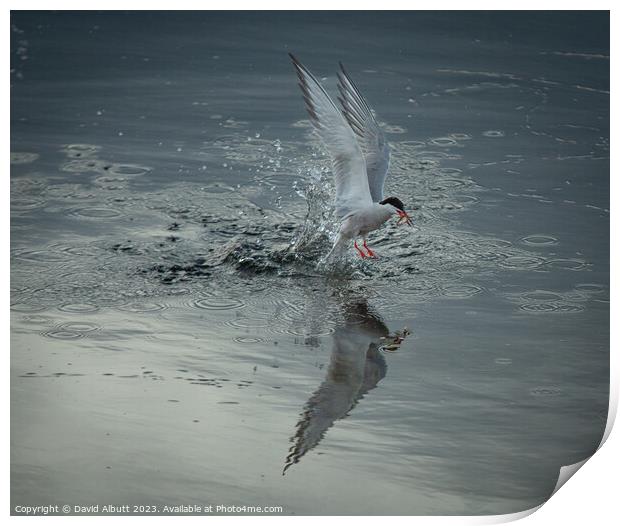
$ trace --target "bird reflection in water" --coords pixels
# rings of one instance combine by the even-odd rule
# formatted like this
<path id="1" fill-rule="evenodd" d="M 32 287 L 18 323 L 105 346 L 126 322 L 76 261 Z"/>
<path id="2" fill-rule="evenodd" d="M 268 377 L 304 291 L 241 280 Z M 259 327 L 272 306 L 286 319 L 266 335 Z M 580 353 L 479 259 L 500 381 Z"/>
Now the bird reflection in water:
<path id="1" fill-rule="evenodd" d="M 386 376 L 387 366 L 383 352 L 395 351 L 408 333 L 407 329 L 390 337 L 388 329 L 380 317 L 369 308 L 365 299 L 357 299 L 346 302 L 343 308 L 343 321 L 333 335 L 333 348 L 325 380 L 312 395 L 306 404 L 296 427 L 296 432 L 291 438 L 292 443 L 283 470 L 283 475 L 307 453 L 319 444 L 328 429 L 338 420 L 346 417 L 362 398 Z"/>

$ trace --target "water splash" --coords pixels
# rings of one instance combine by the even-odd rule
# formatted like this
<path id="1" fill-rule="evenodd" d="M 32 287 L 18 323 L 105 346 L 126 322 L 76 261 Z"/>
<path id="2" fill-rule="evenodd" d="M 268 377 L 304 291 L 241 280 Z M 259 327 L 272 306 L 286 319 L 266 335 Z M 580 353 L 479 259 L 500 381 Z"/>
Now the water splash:
<path id="1" fill-rule="evenodd" d="M 352 250 L 337 262 L 321 263 L 333 240 L 338 226 L 333 214 L 333 182 L 327 162 L 309 133 L 310 148 L 301 142 L 252 138 L 233 128 L 208 147 L 209 153 L 233 165 L 236 172 L 253 171 L 253 183 L 238 185 L 215 181 L 206 184 L 180 180 L 165 189 L 147 191 L 134 189 L 134 182 L 148 175 L 152 169 L 142 164 L 110 162 L 100 146 L 89 144 L 69 144 L 60 148 L 66 158 L 58 168 L 81 176 L 72 183 L 40 175 L 12 179 L 12 203 L 19 206 L 16 212 L 26 222 L 43 207 L 48 213 L 77 218 L 106 228 L 107 234 L 87 228 L 84 221 L 74 224 L 80 231 L 65 242 L 41 245 L 38 249 L 13 247 L 12 258 L 21 265 L 12 267 L 15 289 L 12 303 L 32 308 L 93 309 L 112 307 L 135 309 L 136 304 L 162 305 L 170 295 L 191 294 L 195 305 L 202 304 L 205 291 L 224 291 L 229 295 L 222 305 L 237 305 L 256 286 L 282 287 L 283 297 L 292 287 L 302 289 L 313 279 L 360 282 L 372 281 L 382 308 L 400 310 L 412 301 L 423 302 L 435 298 L 460 299 L 479 294 L 484 290 L 474 280 L 475 276 L 506 272 L 565 270 L 576 272 L 588 269 L 586 261 L 548 257 L 540 251 L 557 240 L 546 234 L 533 234 L 514 242 L 471 233 L 458 228 L 458 213 L 474 208 L 485 190 L 452 163 L 447 141 L 393 141 L 393 161 L 386 193 L 400 196 L 413 216 L 415 229 L 398 228 L 390 222 L 369 237 L 369 244 L 380 256 L 374 261 L 360 261 Z M 447 137 L 458 144 L 472 138 L 456 133 Z M 442 151 L 426 151 L 427 143 L 442 146 Z M 380 299 L 389 290 L 391 302 Z"/>

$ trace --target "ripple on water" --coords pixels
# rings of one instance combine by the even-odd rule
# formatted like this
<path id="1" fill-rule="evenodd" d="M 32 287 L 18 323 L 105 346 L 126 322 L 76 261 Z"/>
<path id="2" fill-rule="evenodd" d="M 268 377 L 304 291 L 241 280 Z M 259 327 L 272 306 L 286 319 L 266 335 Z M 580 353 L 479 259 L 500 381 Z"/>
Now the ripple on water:
<path id="1" fill-rule="evenodd" d="M 127 180 L 125 177 L 117 176 L 101 175 L 103 176 L 96 177 L 93 182 L 94 184 L 103 189 L 110 190 L 125 189 Z"/>
<path id="2" fill-rule="evenodd" d="M 507 248 L 512 246 L 512 242 L 503 239 L 497 238 L 486 238 L 488 239 L 481 238 L 480 240 L 476 239 L 475 242 L 476 244 L 481 243 L 484 247 L 501 248 Z"/>
<path id="3" fill-rule="evenodd" d="M 237 343 L 246 344 L 251 344 L 260 343 L 264 341 L 263 339 L 259 337 L 247 336 L 238 336 L 233 338 L 233 341 Z"/>
<path id="4" fill-rule="evenodd" d="M 74 340 L 79 339 L 84 337 L 84 333 L 76 331 L 61 329 L 63 328 L 55 328 L 48 331 L 41 333 L 44 337 L 55 339 L 66 340 Z"/>
<path id="5" fill-rule="evenodd" d="M 21 321 L 25 323 L 32 324 L 46 325 L 50 325 L 54 322 L 54 318 L 48 316 L 34 314 L 22 316 Z"/>
<path id="6" fill-rule="evenodd" d="M 74 257 L 78 257 L 101 256 L 102 252 L 102 248 L 95 244 L 82 244 L 68 245 L 57 243 L 48 245 L 48 248 L 58 253 L 68 254 Z"/>
<path id="7" fill-rule="evenodd" d="M 10 152 L 10 164 L 14 165 L 27 164 L 31 163 L 35 161 L 39 158 L 39 154 L 35 153 L 21 152 Z"/>
<path id="8" fill-rule="evenodd" d="M 259 329 L 267 329 L 272 328 L 274 321 L 273 317 L 265 315 L 264 317 L 258 316 L 238 316 L 232 319 L 226 320 L 225 325 L 238 329 L 250 330 Z"/>
<path id="9" fill-rule="evenodd" d="M 122 215 L 121 212 L 111 208 L 99 207 L 87 207 L 83 208 L 79 208 L 70 210 L 68 214 L 75 216 L 98 220 L 113 219 L 118 217 Z"/>
<path id="10" fill-rule="evenodd" d="M 437 138 L 433 138 L 428 141 L 429 145 L 441 147 L 450 147 L 457 146 L 459 142 L 452 137 L 439 137 Z"/>
<path id="11" fill-rule="evenodd" d="M 495 266 L 503 259 L 502 266 L 515 269 L 529 269 L 538 267 L 545 259 L 514 255 L 528 253 L 523 249 L 510 248 L 512 243 L 501 240 L 492 240 L 470 233 L 460 238 L 454 235 L 446 236 L 446 244 L 435 243 L 418 247 L 404 255 L 405 270 L 385 276 L 388 281 L 393 275 L 399 282 L 393 293 L 402 298 L 385 299 L 387 309 L 391 302 L 402 304 L 442 295 L 448 298 L 468 298 L 481 293 L 484 289 L 467 283 L 458 285 L 464 272 L 475 273 L 477 268 L 484 268 L 484 261 L 492 259 Z M 270 331 L 283 331 L 300 336 L 316 336 L 333 332 L 333 324 L 314 324 L 311 301 L 299 301 L 287 291 L 267 291 L 256 294 L 243 295 L 233 288 L 221 289 L 212 295 L 208 290 L 210 279 L 195 280 L 184 293 L 191 308 L 213 311 L 223 311 L 222 318 L 233 318 L 225 323 L 238 329 L 231 335 L 240 334 L 235 341 L 239 344 L 258 343 L 259 337 Z M 75 260 L 85 269 L 89 268 L 72 256 L 64 272 L 73 271 L 54 292 L 55 304 L 65 302 L 58 310 L 86 314 L 108 306 L 127 312 L 155 312 L 167 307 L 158 303 L 142 302 L 138 294 L 134 293 L 137 286 L 128 282 L 133 278 L 122 265 L 131 264 L 126 257 L 121 263 L 116 255 L 121 252 L 130 256 L 153 257 L 153 250 L 159 252 L 154 243 L 145 242 L 145 250 L 128 250 L 131 246 L 118 245 L 111 257 L 102 252 L 87 259 L 103 263 L 92 272 L 92 277 L 80 277 Z M 208 198 L 213 200 L 216 209 L 211 211 L 219 226 L 205 223 L 203 231 L 208 229 L 213 243 L 213 234 L 222 225 L 221 232 L 240 236 L 239 253 L 244 257 L 248 254 L 262 264 L 262 257 L 280 268 L 289 262 L 273 257 L 273 244 L 266 234 L 271 234 L 273 219 L 265 219 L 236 205 L 247 205 L 247 199 L 231 187 L 215 187 L 211 185 L 205 190 L 184 193 L 180 186 L 183 197 L 171 198 L 163 193 L 153 193 L 154 200 L 147 200 L 158 214 L 167 214 L 175 218 L 183 214 L 190 221 L 199 222 L 202 217 L 205 193 L 212 193 Z M 440 185 L 441 196 L 432 197 L 454 208 L 474 199 L 470 196 L 453 195 L 456 191 L 470 193 L 470 188 L 458 189 L 466 185 L 472 185 L 471 194 L 475 191 L 474 183 L 455 168 L 443 168 L 434 161 L 442 162 L 464 136 L 454 134 L 433 139 L 433 148 L 421 142 L 396 143 L 396 149 L 405 153 L 405 160 L 413 167 L 420 166 L 416 152 L 433 159 L 420 168 L 425 171 L 422 187 L 416 192 L 426 191 L 434 183 Z M 132 176 L 141 174 L 149 168 L 135 165 L 107 163 L 91 157 L 99 149 L 86 144 L 84 148 L 69 145 L 66 149 L 78 155 L 64 161 L 86 163 L 70 165 L 74 168 L 103 169 L 106 173 L 96 173 L 88 180 L 95 179 L 96 185 L 113 187 L 124 184 Z M 75 215 L 103 220 L 122 215 L 114 207 L 124 212 L 129 209 L 130 200 L 123 204 L 109 203 L 109 210 L 105 203 L 94 201 L 78 203 L 73 202 L 73 206 L 91 206 L 74 211 Z M 59 251 L 49 250 L 52 254 L 24 254 L 32 260 L 64 263 L 66 256 Z M 551 296 L 534 297 L 530 295 L 518 299 L 518 303 L 535 304 L 554 304 L 558 308 L 559 298 Z M 223 259 L 220 267 L 208 267 L 214 276 L 223 268 L 222 275 L 235 270 L 239 258 Z M 163 256 L 173 262 L 188 256 L 181 253 L 188 244 L 176 243 L 177 253 Z M 193 265 L 178 265 L 181 273 L 191 281 L 194 276 L 185 268 Z M 55 328 L 71 332 L 81 332 L 73 325 Z M 545 244 L 529 235 L 523 243 Z M 467 249 L 453 256 L 451 250 L 460 246 Z M 102 189 L 94 187 L 94 198 L 102 194 Z M 236 213 L 243 209 L 246 217 L 239 219 Z M 431 221 L 441 215 L 428 212 Z M 405 281 L 402 276 L 407 270 L 412 274 Z M 54 282 L 63 282 L 57 278 L 63 272 L 56 272 Z M 161 301 L 149 293 L 150 301 Z M 29 302 L 34 296 L 18 298 Z M 201 296 L 195 296 L 199 286 Z M 177 214 L 175 206 L 182 207 Z M 135 264 L 143 266 L 141 259 Z M 96 316 L 83 316 L 94 320 Z M 419 152 L 426 149 L 436 152 Z M 109 283 L 110 278 L 119 282 Z M 446 278 L 446 270 L 452 273 Z M 71 292 L 68 298 L 64 291 Z M 281 177 L 282 170 L 275 175 Z M 120 277 L 113 277 L 116 271 Z M 175 340 L 182 336 L 174 335 Z M 80 319 L 76 316 L 68 319 Z"/>
<path id="12" fill-rule="evenodd" d="M 303 302 L 293 302 L 283 296 L 287 291 L 270 290 L 263 293 L 250 296 L 248 303 L 249 306 L 253 307 L 253 312 L 264 312 L 268 311 L 272 312 L 271 318 L 276 317 L 288 321 L 292 321 L 304 317 L 305 311 Z"/>
<path id="13" fill-rule="evenodd" d="M 479 201 L 479 198 L 475 196 L 463 194 L 453 195 L 455 201 L 460 205 L 469 205 L 471 204 Z"/>
<path id="14" fill-rule="evenodd" d="M 68 157 L 73 158 L 77 158 L 88 157 L 93 155 L 97 153 L 102 147 L 90 144 L 80 144 L 76 143 L 72 144 L 65 145 L 65 148 L 61 151 L 65 153 Z"/>
<path id="15" fill-rule="evenodd" d="M 588 294 L 596 294 L 604 292 L 607 290 L 607 287 L 603 285 L 594 283 L 582 283 L 575 286 L 575 290 Z"/>
<path id="16" fill-rule="evenodd" d="M 151 168 L 149 167 L 133 164 L 112 164 L 105 170 L 112 174 L 122 176 L 138 176 L 143 175 L 151 171 Z"/>
<path id="17" fill-rule="evenodd" d="M 556 305 L 551 303 L 544 303 L 535 303 L 523 304 L 519 306 L 519 309 L 528 312 L 537 313 L 541 313 L 552 312 L 556 311 Z"/>
<path id="18" fill-rule="evenodd" d="M 91 292 L 89 300 L 94 301 L 98 305 L 105 307 L 113 307 L 122 304 L 126 303 L 127 297 L 122 293 L 118 291 L 114 290 L 98 290 Z"/>
<path id="19" fill-rule="evenodd" d="M 241 300 L 234 298 L 208 296 L 206 297 L 199 298 L 191 302 L 190 306 L 200 309 L 220 311 L 221 310 L 230 310 L 241 309 L 245 307 L 245 303 Z"/>
<path id="20" fill-rule="evenodd" d="M 454 285 L 449 285 L 441 287 L 441 294 L 446 297 L 451 298 L 458 299 L 462 299 L 469 298 L 481 293 L 483 290 L 482 288 L 472 284 L 456 284 Z"/>
<path id="21" fill-rule="evenodd" d="M 85 333 L 99 330 L 100 326 L 96 324 L 88 322 L 68 322 L 58 325 L 57 329 L 61 331 L 83 333 Z"/>
<path id="22" fill-rule="evenodd" d="M 10 305 L 10 310 L 17 312 L 24 313 L 29 313 L 40 312 L 46 310 L 47 306 L 39 304 L 28 303 L 24 302 L 15 302 Z"/>
<path id="23" fill-rule="evenodd" d="M 471 180 L 453 178 L 449 177 L 439 177 L 434 180 L 432 186 L 429 188 L 433 191 L 440 191 L 449 190 L 461 187 L 471 185 Z"/>
<path id="24" fill-rule="evenodd" d="M 554 245 L 558 243 L 558 239 L 554 237 L 542 234 L 535 234 L 524 237 L 520 240 L 525 244 L 531 246 L 543 246 Z"/>
<path id="25" fill-rule="evenodd" d="M 542 302 L 538 303 L 528 303 L 520 305 L 519 309 L 526 312 L 531 313 L 576 313 L 584 310 L 584 306 L 575 304 L 563 303 L 547 303 Z"/>
<path id="26" fill-rule="evenodd" d="M 163 303 L 145 302 L 134 302 L 118 306 L 117 309 L 122 311 L 136 313 L 146 313 L 160 311 L 169 308 L 169 305 Z"/>
<path id="27" fill-rule="evenodd" d="M 537 290 L 535 291 L 529 292 L 522 294 L 522 298 L 531 302 L 551 302 L 560 301 L 563 299 L 562 295 L 553 292 L 541 290 Z"/>
<path id="28" fill-rule="evenodd" d="M 432 280 L 424 279 L 417 279 L 421 276 L 415 276 L 415 280 L 410 283 L 403 286 L 394 287 L 389 293 L 406 297 L 410 299 L 426 299 L 435 297 L 440 293 L 440 289 L 438 283 Z M 378 300 L 381 304 L 381 299 Z"/>
<path id="29" fill-rule="evenodd" d="M 335 323 L 331 322 L 326 322 L 324 326 L 318 327 L 309 327 L 305 324 L 293 325 L 282 325 L 276 328 L 276 331 L 281 333 L 311 339 L 312 344 L 319 343 L 314 339 L 328 336 L 336 332 L 336 328 Z M 306 344 L 311 343 L 308 341 L 303 342 Z"/>
<path id="30" fill-rule="evenodd" d="M 96 172 L 105 173 L 106 167 L 110 165 L 104 161 L 96 159 L 73 159 L 62 164 L 59 168 L 63 171 L 73 173 Z"/>
<path id="31" fill-rule="evenodd" d="M 205 185 L 201 187 L 201 191 L 205 193 L 212 194 L 220 194 L 233 193 L 237 191 L 235 188 L 220 182 L 213 182 Z"/>
<path id="32" fill-rule="evenodd" d="M 500 130 L 488 130 L 483 132 L 482 131 L 482 135 L 486 137 L 496 138 L 503 137 L 505 136 L 505 132 Z"/>
<path id="33" fill-rule="evenodd" d="M 558 304 L 557 308 L 557 312 L 566 313 L 576 313 L 581 312 L 585 310 L 585 308 L 583 305 L 563 303 L 562 304 Z"/>
<path id="34" fill-rule="evenodd" d="M 19 196 L 17 197 L 11 196 L 10 203 L 11 211 L 14 212 L 26 211 L 43 207 L 47 202 L 45 199 L 33 197 Z"/>
<path id="35" fill-rule="evenodd" d="M 70 303 L 64 304 L 59 306 L 58 309 L 65 312 L 76 313 L 91 313 L 99 311 L 99 307 L 97 305 L 86 303 Z"/>
<path id="36" fill-rule="evenodd" d="M 546 260 L 544 258 L 532 256 L 522 256 L 512 255 L 514 256 L 509 256 L 504 259 L 500 261 L 500 265 L 506 268 L 516 270 L 526 270 L 535 269 L 539 267 L 544 264 Z"/>
<path id="37" fill-rule="evenodd" d="M 70 261 L 70 256 L 66 254 L 48 248 L 44 250 L 20 250 L 13 252 L 13 258 L 19 260 L 41 263 L 58 263 Z"/>
<path id="38" fill-rule="evenodd" d="M 396 125 L 389 125 L 385 124 L 387 125 L 383 125 L 383 129 L 386 133 L 395 134 L 403 134 L 407 131 L 404 127 Z"/>
<path id="39" fill-rule="evenodd" d="M 580 303 L 586 301 L 589 297 L 587 293 L 582 292 L 575 290 L 571 290 L 573 291 L 568 291 L 563 293 L 563 300 L 572 303 L 576 303 L 574 302 Z"/>
<path id="40" fill-rule="evenodd" d="M 79 303 L 91 303 L 90 299 L 96 294 L 102 292 L 102 285 L 99 278 L 95 272 L 87 272 L 66 267 L 58 268 L 57 280 L 57 284 L 54 290 L 61 300 L 69 300 L 62 295 L 71 291 L 80 293 L 84 295 L 76 297 L 72 296 L 72 302 Z"/>
<path id="41" fill-rule="evenodd" d="M 546 262 L 547 266 L 550 266 L 556 268 L 573 271 L 579 271 L 583 270 L 586 266 L 585 261 L 577 259 L 568 258 L 566 259 L 554 259 Z"/>
<path id="42" fill-rule="evenodd" d="M 396 148 L 399 149 L 414 149 L 423 148 L 427 146 L 427 143 L 424 141 L 411 140 L 407 141 L 408 140 L 404 141 L 400 141 L 396 143 L 395 144 Z"/>

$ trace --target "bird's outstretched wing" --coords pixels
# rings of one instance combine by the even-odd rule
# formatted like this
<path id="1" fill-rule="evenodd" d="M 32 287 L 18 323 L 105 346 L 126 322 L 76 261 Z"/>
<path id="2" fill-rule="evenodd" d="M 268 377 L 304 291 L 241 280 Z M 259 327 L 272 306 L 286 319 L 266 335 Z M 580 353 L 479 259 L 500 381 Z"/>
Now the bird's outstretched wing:
<path id="1" fill-rule="evenodd" d="M 372 204 L 372 200 L 366 172 L 365 160 L 363 154 L 352 130 L 340 111 L 317 80 L 293 55 L 289 53 L 298 76 L 300 86 L 311 121 L 329 154 L 332 162 L 336 189 L 336 215 L 341 219 L 355 210 Z"/>
<path id="2" fill-rule="evenodd" d="M 379 382 L 386 376 L 387 368 L 384 356 L 379 349 L 381 338 L 389 336 L 389 332 L 382 319 L 373 313 L 365 300 L 360 301 L 350 297 L 343 306 L 344 322 L 337 327 L 333 336 L 333 348 L 325 380 L 309 399 L 296 426 L 296 431 L 291 440 L 292 444 L 284 466 L 283 474 L 293 465 L 299 462 L 305 454 L 317 446 L 323 438 L 326 432 L 340 419 L 346 418 L 367 393 L 376 387 Z"/>
<path id="3" fill-rule="evenodd" d="M 356 136 L 365 159 L 366 169 L 372 200 L 377 203 L 383 199 L 383 189 L 389 165 L 390 153 L 389 146 L 381 129 L 375 119 L 368 104 L 354 84 L 341 63 L 340 64 L 341 70 L 338 74 L 339 82 L 338 86 L 341 96 L 338 98 L 343 108 L 343 114 Z"/>

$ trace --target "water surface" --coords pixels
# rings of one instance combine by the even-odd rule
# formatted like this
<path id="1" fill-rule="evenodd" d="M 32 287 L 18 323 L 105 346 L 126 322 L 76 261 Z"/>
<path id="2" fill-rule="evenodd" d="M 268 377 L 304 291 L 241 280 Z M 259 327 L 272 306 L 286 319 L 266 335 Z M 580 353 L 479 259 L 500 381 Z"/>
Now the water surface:
<path id="1" fill-rule="evenodd" d="M 306 13 L 12 13 L 11 174 L 12 504 L 218 505 L 282 506 L 285 514 L 496 514 L 520 511 L 541 504 L 553 491 L 560 466 L 583 460 L 597 448 L 606 422 L 609 370 L 609 38 L 607 14 Z M 412 209 L 413 230 L 389 225 L 368 239 L 379 260 L 358 261 L 353 250 L 337 268 L 316 267 L 334 232 L 329 165 L 312 133 L 286 52 L 294 51 L 334 94 L 337 64 L 341 59 L 378 114 L 392 148 L 392 167 L 386 190 Z"/>

